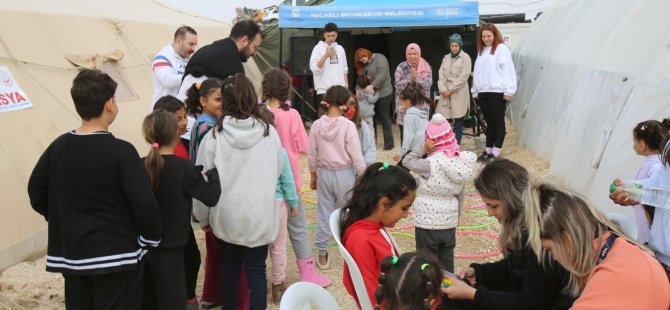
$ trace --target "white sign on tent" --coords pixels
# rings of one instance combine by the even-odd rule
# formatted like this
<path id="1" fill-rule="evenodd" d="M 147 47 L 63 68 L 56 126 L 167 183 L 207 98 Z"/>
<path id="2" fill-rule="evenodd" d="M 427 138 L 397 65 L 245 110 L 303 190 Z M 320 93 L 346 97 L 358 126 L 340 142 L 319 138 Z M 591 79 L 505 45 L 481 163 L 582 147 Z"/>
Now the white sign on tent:
<path id="1" fill-rule="evenodd" d="M 0 112 L 5 112 L 24 109 L 32 107 L 31 103 L 24 91 L 20 87 L 6 66 L 0 66 Z"/>

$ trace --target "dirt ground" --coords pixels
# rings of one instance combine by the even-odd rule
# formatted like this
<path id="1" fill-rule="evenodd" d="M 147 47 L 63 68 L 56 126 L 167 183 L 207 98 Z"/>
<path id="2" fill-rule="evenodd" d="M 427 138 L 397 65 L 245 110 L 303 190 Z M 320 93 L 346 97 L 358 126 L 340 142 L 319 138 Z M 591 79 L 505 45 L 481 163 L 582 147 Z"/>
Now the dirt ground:
<path id="1" fill-rule="evenodd" d="M 64 309 L 63 280 L 61 275 L 45 272 L 45 256 L 37 260 L 21 263 L 3 271 L 0 275 L 0 309 Z M 548 163 L 518 144 L 518 134 L 509 122 L 502 156 L 520 163 L 535 176 L 548 176 Z M 342 284 L 343 261 L 336 247 L 331 247 L 329 252 L 331 259 L 331 269 L 320 272 L 331 278 L 333 284 L 326 289 L 338 300 L 342 309 L 355 309 L 353 300 L 347 293 Z M 456 255 L 468 255 L 490 252 L 497 250 L 497 241 L 491 237 L 478 235 L 457 235 Z M 475 226 L 491 223 L 487 226 L 479 230 L 497 235 L 500 229 L 497 222 L 480 211 L 465 211 L 460 221 L 460 226 Z M 413 228 L 395 233 L 395 238 L 404 251 L 414 250 Z M 316 225 L 316 206 L 308 201 L 317 199 L 315 192 L 307 192 L 303 195 L 306 200 L 305 206 L 308 225 Z M 294 254 L 288 245 L 288 258 L 287 283 L 291 284 L 299 280 Z M 500 254 L 479 259 L 456 259 L 456 270 L 465 267 L 472 262 L 486 262 L 500 260 Z M 383 152 L 378 144 L 378 161 L 393 162 L 391 158 L 399 146 L 398 126 L 394 126 L 396 143 L 396 150 Z M 466 192 L 470 193 L 466 199 L 465 206 L 477 206 L 482 204 L 481 200 L 476 196 L 472 183 L 468 182 Z M 480 153 L 480 150 L 475 150 L 475 138 L 465 135 L 462 142 L 462 149 Z M 203 233 L 199 230 L 196 235 L 204 260 L 205 250 Z M 306 158 L 302 158 L 303 178 L 307 187 L 309 179 Z M 201 270 L 198 286 L 198 296 L 201 292 L 203 271 Z M 396 225 L 400 227 L 410 224 L 409 219 L 404 219 Z M 278 309 L 278 306 L 272 304 L 268 297 L 269 309 Z M 314 230 L 310 230 L 310 238 L 314 241 Z M 381 128 L 378 128 L 379 136 L 381 142 Z M 269 262 L 268 258 L 268 278 L 270 277 Z M 471 131 L 467 128 L 466 133 Z"/>

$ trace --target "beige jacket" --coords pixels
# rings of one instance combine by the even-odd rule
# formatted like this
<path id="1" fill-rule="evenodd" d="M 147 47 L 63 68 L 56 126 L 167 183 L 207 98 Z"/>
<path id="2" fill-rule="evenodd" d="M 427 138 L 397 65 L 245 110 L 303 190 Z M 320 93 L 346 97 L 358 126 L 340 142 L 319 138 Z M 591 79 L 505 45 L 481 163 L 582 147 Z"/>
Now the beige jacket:
<path id="1" fill-rule="evenodd" d="M 436 107 L 436 113 L 440 113 L 447 118 L 460 118 L 466 116 L 470 103 L 468 80 L 471 74 L 472 64 L 470 56 L 466 53 L 462 51 L 454 60 L 449 53 L 444 57 L 441 65 L 439 69 L 439 74 L 438 87 L 440 94 L 439 101 Z M 445 90 L 449 90 L 451 94 L 449 98 L 445 98 L 441 95 Z"/>

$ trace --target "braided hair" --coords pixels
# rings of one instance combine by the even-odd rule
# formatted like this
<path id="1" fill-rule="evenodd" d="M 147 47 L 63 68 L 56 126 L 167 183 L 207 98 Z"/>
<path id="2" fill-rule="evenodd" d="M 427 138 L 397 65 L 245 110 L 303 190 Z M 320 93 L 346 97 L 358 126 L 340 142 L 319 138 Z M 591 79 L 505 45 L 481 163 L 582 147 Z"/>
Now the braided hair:
<path id="1" fill-rule="evenodd" d="M 392 256 L 388 256 L 383 259 L 381 263 L 381 273 L 378 278 L 379 285 L 375 292 L 375 298 L 377 302 L 376 310 L 385 309 L 428 310 L 432 309 L 430 301 L 440 298 L 441 292 L 440 288 L 442 276 L 438 263 L 428 255 L 424 256 L 413 252 L 403 254 L 399 257 Z"/>

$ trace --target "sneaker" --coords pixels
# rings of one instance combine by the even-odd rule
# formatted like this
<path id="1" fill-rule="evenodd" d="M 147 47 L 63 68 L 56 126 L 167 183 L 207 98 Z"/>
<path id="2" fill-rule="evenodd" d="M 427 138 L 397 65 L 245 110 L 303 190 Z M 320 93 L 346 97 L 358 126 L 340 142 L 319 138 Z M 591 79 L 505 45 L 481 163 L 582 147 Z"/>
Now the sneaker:
<path id="1" fill-rule="evenodd" d="M 483 151 L 481 155 L 478 157 L 476 161 L 479 162 L 483 162 L 489 155 L 492 156 L 494 155 L 488 153 L 485 151 Z"/>
<path id="2" fill-rule="evenodd" d="M 320 255 L 317 257 L 316 262 L 319 269 L 324 270 L 329 269 L 330 267 L 330 262 L 328 253 L 326 253 L 326 262 L 325 264 L 321 264 L 319 259 Z"/>

